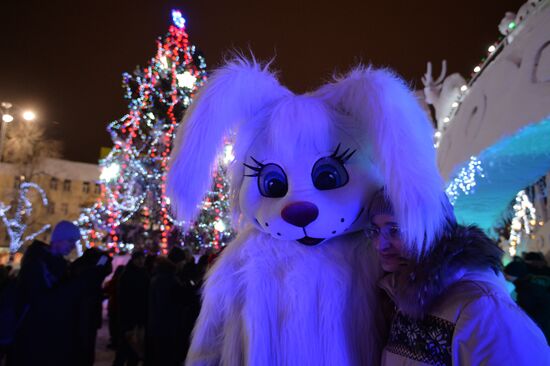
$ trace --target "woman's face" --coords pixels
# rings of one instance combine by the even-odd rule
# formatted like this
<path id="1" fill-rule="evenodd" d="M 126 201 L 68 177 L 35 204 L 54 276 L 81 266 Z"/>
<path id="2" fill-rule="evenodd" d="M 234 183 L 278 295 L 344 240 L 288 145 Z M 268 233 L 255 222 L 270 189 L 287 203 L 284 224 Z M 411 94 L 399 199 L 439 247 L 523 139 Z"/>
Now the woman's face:
<path id="1" fill-rule="evenodd" d="M 380 214 L 373 217 L 371 223 L 372 227 L 370 236 L 371 236 L 376 249 L 378 252 L 381 265 L 384 271 L 389 272 L 396 272 L 406 261 L 402 254 L 403 244 L 400 234 L 398 225 L 395 219 L 392 215 L 384 214 Z"/>

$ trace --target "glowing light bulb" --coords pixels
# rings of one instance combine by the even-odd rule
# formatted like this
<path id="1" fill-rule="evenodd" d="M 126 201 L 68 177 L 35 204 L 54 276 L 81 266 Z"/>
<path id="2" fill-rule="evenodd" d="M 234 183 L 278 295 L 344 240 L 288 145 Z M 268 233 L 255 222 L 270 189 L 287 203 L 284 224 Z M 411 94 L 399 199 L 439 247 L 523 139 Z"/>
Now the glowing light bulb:
<path id="1" fill-rule="evenodd" d="M 23 119 L 27 121 L 31 121 L 35 119 L 36 118 L 36 114 L 32 111 L 25 111 L 23 114 Z"/>
<path id="2" fill-rule="evenodd" d="M 496 49 L 497 48 L 493 45 L 491 45 L 490 47 L 489 45 L 488 52 L 493 53 Z"/>
<path id="3" fill-rule="evenodd" d="M 449 117 L 445 117 L 443 120 L 444 123 L 446 123 L 450 122 L 450 118 Z"/>
<path id="4" fill-rule="evenodd" d="M 120 172 L 120 168 L 119 164 L 115 163 L 112 163 L 112 164 L 103 168 L 100 176 L 100 180 L 106 181 L 110 181 L 116 178 Z"/>
<path id="5" fill-rule="evenodd" d="M 4 122 L 8 123 L 13 121 L 14 117 L 12 115 L 8 114 L 3 114 L 2 118 L 3 122 Z"/>
<path id="6" fill-rule="evenodd" d="M 456 108 L 460 105 L 459 104 L 458 102 L 453 102 L 451 106 L 453 107 L 451 108 Z"/>
<path id="7" fill-rule="evenodd" d="M 440 138 L 441 136 L 441 132 L 440 131 L 436 131 L 434 135 L 436 138 Z"/>
<path id="8" fill-rule="evenodd" d="M 476 73 L 479 73 L 481 71 L 481 67 L 480 66 L 476 66 L 473 71 Z"/>
<path id="9" fill-rule="evenodd" d="M 468 88 L 467 85 L 462 85 L 460 89 L 461 92 L 465 92 Z"/>
<path id="10" fill-rule="evenodd" d="M 516 27 L 516 23 L 512 21 L 512 23 L 511 21 L 508 25 L 508 28 L 511 30 L 515 28 Z"/>
<path id="11" fill-rule="evenodd" d="M 214 229 L 220 232 L 224 232 L 226 230 L 226 226 L 224 222 L 221 219 L 214 224 Z"/>
<path id="12" fill-rule="evenodd" d="M 177 10 L 173 9 L 175 10 L 172 10 L 172 18 L 175 25 L 179 28 L 184 28 L 186 20 L 185 19 L 182 15 L 181 11 Z"/>
<path id="13" fill-rule="evenodd" d="M 177 81 L 179 87 L 183 87 L 191 89 L 194 87 L 196 81 L 196 77 L 186 70 L 184 73 L 176 75 Z"/>
<path id="14" fill-rule="evenodd" d="M 223 157 L 224 164 L 228 164 L 234 160 L 235 158 L 233 151 L 233 146 L 231 145 L 226 145 L 224 148 L 224 159 Z"/>

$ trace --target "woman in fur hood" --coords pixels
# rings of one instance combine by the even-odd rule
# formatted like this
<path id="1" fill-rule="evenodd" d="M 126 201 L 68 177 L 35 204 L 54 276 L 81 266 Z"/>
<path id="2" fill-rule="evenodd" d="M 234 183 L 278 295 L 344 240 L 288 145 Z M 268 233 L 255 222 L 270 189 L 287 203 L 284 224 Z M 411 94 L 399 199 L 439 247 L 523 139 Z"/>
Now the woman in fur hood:
<path id="1" fill-rule="evenodd" d="M 550 365 L 550 350 L 542 333 L 529 317 L 513 302 L 506 290 L 501 271 L 502 250 L 477 227 L 456 225 L 451 209 L 446 210 L 449 214 L 448 227 L 428 253 L 409 253 L 393 212 L 392 205 L 381 189 L 375 195 L 369 208 L 370 225 L 367 232 L 379 254 L 380 262 L 386 274 L 379 284 L 395 305 L 390 334 L 383 352 L 382 365 Z"/>

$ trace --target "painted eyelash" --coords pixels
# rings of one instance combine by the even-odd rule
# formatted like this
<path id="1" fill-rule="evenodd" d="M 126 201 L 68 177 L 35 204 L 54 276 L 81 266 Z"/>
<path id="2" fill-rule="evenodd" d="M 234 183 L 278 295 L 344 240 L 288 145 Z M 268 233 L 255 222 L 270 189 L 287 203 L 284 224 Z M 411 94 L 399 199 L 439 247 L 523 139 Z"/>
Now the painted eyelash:
<path id="1" fill-rule="evenodd" d="M 252 174 L 244 174 L 245 177 L 258 177 L 261 171 L 265 166 L 266 165 L 262 163 L 257 160 L 253 157 L 251 155 L 250 159 L 251 158 L 257 166 L 250 165 L 246 163 L 243 163 L 244 166 L 254 171 L 256 173 Z"/>
<path id="2" fill-rule="evenodd" d="M 336 148 L 335 151 L 329 156 L 337 160 L 341 163 L 343 164 L 349 160 L 355 153 L 358 149 L 354 149 L 354 150 L 350 152 L 350 148 L 349 148 L 344 151 L 339 155 L 338 155 L 340 147 L 341 147 L 341 143 L 339 143 Z"/>

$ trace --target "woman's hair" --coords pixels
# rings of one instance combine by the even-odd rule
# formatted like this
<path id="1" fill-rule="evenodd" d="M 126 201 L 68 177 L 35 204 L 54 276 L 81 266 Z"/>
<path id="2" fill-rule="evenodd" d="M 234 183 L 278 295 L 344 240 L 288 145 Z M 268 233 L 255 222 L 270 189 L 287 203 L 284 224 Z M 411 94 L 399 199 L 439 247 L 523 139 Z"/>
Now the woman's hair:
<path id="1" fill-rule="evenodd" d="M 386 192 L 385 187 L 377 190 L 371 199 L 368 209 L 368 215 L 370 222 L 377 215 L 385 214 L 388 215 L 395 216 L 394 209 L 391 201 Z M 453 207 L 448 199 L 443 199 L 443 210 L 447 222 L 447 226 L 437 239 L 437 241 L 446 236 L 456 227 L 456 220 Z M 399 220 L 396 216 L 395 220 Z"/>
<path id="2" fill-rule="evenodd" d="M 385 214 L 394 216 L 394 211 L 391 202 L 385 193 L 384 188 L 382 188 L 375 192 L 372 198 L 368 207 L 368 217 L 371 222 L 373 217 L 377 215 Z"/>

